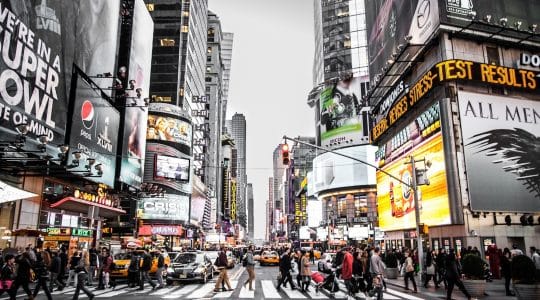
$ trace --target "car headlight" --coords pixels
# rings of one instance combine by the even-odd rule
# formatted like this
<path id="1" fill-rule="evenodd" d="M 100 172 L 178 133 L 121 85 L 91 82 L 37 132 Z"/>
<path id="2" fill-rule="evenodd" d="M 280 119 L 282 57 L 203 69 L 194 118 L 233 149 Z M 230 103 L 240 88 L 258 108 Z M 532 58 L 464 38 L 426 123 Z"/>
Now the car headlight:
<path id="1" fill-rule="evenodd" d="M 174 273 L 174 269 L 170 267 L 167 268 L 167 273 Z"/>

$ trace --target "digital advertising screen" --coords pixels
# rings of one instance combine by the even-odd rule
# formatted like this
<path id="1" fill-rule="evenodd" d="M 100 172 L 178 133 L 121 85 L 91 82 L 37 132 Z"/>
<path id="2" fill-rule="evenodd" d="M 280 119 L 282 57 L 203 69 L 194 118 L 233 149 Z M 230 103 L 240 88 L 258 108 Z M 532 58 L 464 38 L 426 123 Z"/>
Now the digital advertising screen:
<path id="1" fill-rule="evenodd" d="M 189 221 L 189 212 L 190 198 L 186 195 L 167 194 L 165 197 L 141 198 L 138 201 L 137 217 L 141 219 L 161 220 L 182 221 Z"/>
<path id="2" fill-rule="evenodd" d="M 163 178 L 180 181 L 189 181 L 190 171 L 190 160 L 186 158 L 180 158 L 161 155 L 156 155 L 155 168 L 155 176 L 159 178 Z"/>
<path id="3" fill-rule="evenodd" d="M 412 168 L 410 162 L 411 154 L 417 161 L 427 159 L 432 165 L 427 165 L 423 162 L 417 162 L 416 169 L 427 169 L 425 176 L 430 184 L 419 185 L 418 190 L 420 213 L 420 221 L 430 226 L 446 225 L 451 223 L 451 219 L 443 144 L 443 140 L 439 116 L 439 104 L 437 103 L 417 117 L 415 121 L 406 127 L 386 144 L 380 147 L 376 156 L 380 168 L 386 172 L 406 183 L 412 182 Z M 383 231 L 401 230 L 415 228 L 416 224 L 414 200 L 412 190 L 405 185 L 381 171 L 377 171 L 377 194 L 379 221 L 379 225 Z"/>
<path id="4" fill-rule="evenodd" d="M 184 120 L 163 115 L 158 115 L 150 114 L 148 117 L 148 124 L 146 136 L 147 140 L 153 140 L 162 141 L 185 145 L 190 148 L 192 144 L 192 125 Z"/>
<path id="5" fill-rule="evenodd" d="M 137 107 L 126 107 L 125 112 L 125 121 L 123 130 L 122 159 L 120 174 L 120 180 L 128 185 L 139 188 L 142 182 L 144 167 L 143 160 L 145 156 L 146 140 L 148 109 L 144 105 L 144 99 L 149 97 L 150 76 L 152 53 L 152 44 L 147 42 L 149 38 L 153 36 L 153 22 L 147 8 L 142 0 L 136 0 L 134 6 L 133 20 L 128 74 L 130 80 L 135 80 L 134 90 L 128 91 L 129 97 L 133 97 L 129 101 L 135 101 Z M 137 89 L 141 91 L 139 97 L 137 94 Z"/>
<path id="6" fill-rule="evenodd" d="M 368 116 L 369 108 L 362 105 L 361 83 L 367 84 L 368 78 L 350 77 L 350 78 L 338 81 L 336 84 L 329 85 L 320 92 L 320 138 L 322 147 L 339 148 L 347 146 L 360 145 L 369 143 L 369 120 Z"/>
<path id="7" fill-rule="evenodd" d="M 465 160 L 471 208 L 475 211 L 496 211 L 529 212 L 535 213 L 540 211 L 540 153 L 540 102 L 513 98 L 460 91 L 458 95 L 461 124 L 465 155 Z"/>

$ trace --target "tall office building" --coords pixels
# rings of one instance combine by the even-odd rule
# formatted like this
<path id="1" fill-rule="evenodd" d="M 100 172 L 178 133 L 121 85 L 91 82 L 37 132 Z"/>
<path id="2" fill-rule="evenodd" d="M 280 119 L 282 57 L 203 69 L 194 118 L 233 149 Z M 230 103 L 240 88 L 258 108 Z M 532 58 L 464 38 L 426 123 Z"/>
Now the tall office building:
<path id="1" fill-rule="evenodd" d="M 150 87 L 151 101 L 171 104 L 182 107 L 192 117 L 193 125 L 193 142 L 192 149 L 194 158 L 193 163 L 194 173 L 200 176 L 204 174 L 203 167 L 204 159 L 198 154 L 205 153 L 207 145 L 204 136 L 204 124 L 209 115 L 204 102 L 205 90 L 205 79 L 207 44 L 207 0 L 180 1 L 176 0 L 156 0 L 147 5 L 155 24 L 153 49 L 151 83 Z"/>
<path id="2" fill-rule="evenodd" d="M 337 78 L 345 71 L 349 71 L 353 73 L 354 77 L 361 77 L 368 76 L 368 55 L 366 33 L 365 10 L 364 0 L 314 0 L 315 50 L 313 72 L 313 84 L 315 86 L 331 78 Z"/>
<path id="3" fill-rule="evenodd" d="M 208 113 L 207 123 L 204 124 L 205 140 L 207 144 L 206 151 L 200 154 L 201 158 L 205 160 L 204 167 L 204 182 L 209 188 L 211 194 L 214 195 L 220 188 L 218 181 L 220 170 L 216 168 L 221 160 L 220 154 L 221 140 L 225 118 L 225 111 L 227 103 L 226 98 L 228 90 L 232 53 L 232 34 L 222 32 L 220 18 L 214 13 L 208 10 L 208 22 L 206 60 L 206 76 L 205 80 L 206 106 Z"/>
<path id="4" fill-rule="evenodd" d="M 273 226 L 274 223 L 273 220 L 274 211 L 273 213 L 274 201 L 274 192 L 273 185 L 274 181 L 273 177 L 269 177 L 268 182 L 268 197 L 266 207 L 266 229 L 265 240 L 268 241 L 272 241 Z"/>
<path id="5" fill-rule="evenodd" d="M 230 126 L 228 130 L 235 142 L 237 151 L 237 175 L 238 181 L 237 202 L 238 216 L 239 224 L 246 228 L 247 228 L 246 193 L 247 185 L 246 162 L 246 122 L 244 114 L 235 113 L 230 121 Z"/>
<path id="6" fill-rule="evenodd" d="M 255 239 L 254 238 L 254 202 L 253 187 L 252 183 L 248 183 L 247 186 L 247 207 L 248 211 L 247 215 L 248 221 L 248 235 L 251 240 Z"/>

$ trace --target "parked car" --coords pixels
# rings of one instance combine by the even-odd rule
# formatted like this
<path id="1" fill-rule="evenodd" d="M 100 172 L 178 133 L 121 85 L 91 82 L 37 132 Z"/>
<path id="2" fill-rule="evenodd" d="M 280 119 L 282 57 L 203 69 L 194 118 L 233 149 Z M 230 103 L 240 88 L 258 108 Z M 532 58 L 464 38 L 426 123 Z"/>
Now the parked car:
<path id="1" fill-rule="evenodd" d="M 261 266 L 266 265 L 279 265 L 279 256 L 277 252 L 275 251 L 265 251 L 261 254 L 259 262 Z"/>
<path id="2" fill-rule="evenodd" d="M 168 285 L 175 281 L 198 281 L 205 284 L 209 279 L 213 278 L 214 273 L 213 270 L 213 263 L 207 255 L 200 251 L 195 252 L 187 252 L 179 254 L 167 269 L 167 274 L 166 281 Z"/>
<path id="3" fill-rule="evenodd" d="M 116 265 L 116 269 L 111 272 L 110 276 L 114 278 L 128 278 L 128 270 L 132 255 L 132 252 L 121 252 L 113 255 L 113 260 Z M 152 256 L 152 263 L 150 271 L 150 275 L 155 275 L 157 268 L 157 262 L 160 251 L 155 250 L 148 253 Z M 165 263 L 166 266 L 170 265 L 171 260 L 167 252 L 164 253 Z M 136 252 L 141 258 L 144 252 L 143 250 L 136 250 Z M 139 264 L 142 266 L 142 258 Z"/>
<path id="4" fill-rule="evenodd" d="M 259 261 L 261 256 L 261 252 L 263 251 L 260 250 L 255 250 L 253 253 L 253 257 L 254 261 Z"/>

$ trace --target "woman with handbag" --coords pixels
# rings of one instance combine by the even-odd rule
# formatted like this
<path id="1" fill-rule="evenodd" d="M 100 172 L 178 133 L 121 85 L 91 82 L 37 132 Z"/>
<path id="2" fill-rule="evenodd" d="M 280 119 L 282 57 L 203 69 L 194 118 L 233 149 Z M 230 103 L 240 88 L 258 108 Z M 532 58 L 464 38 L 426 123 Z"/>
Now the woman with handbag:
<path id="1" fill-rule="evenodd" d="M 414 293 L 417 293 L 417 288 L 414 276 L 415 272 L 415 266 L 413 258 L 411 256 L 410 250 L 406 250 L 408 251 L 405 254 L 406 259 L 405 260 L 405 278 L 404 276 L 405 284 L 405 290 L 409 290 L 409 279 L 411 280 L 414 288 Z"/>
<path id="2" fill-rule="evenodd" d="M 435 275 L 436 274 L 435 270 L 435 266 L 434 253 L 428 249 L 427 253 L 426 254 L 426 265 L 425 263 L 426 269 L 426 275 L 424 285 L 425 288 L 428 288 L 429 280 L 433 280 L 434 283 L 436 288 L 439 288 Z"/>
<path id="3" fill-rule="evenodd" d="M 309 286 L 311 279 L 310 259 L 309 252 L 305 252 L 301 260 L 301 268 L 302 284 L 301 289 L 302 287 L 302 292 L 308 292 L 309 290 Z"/>
<path id="4" fill-rule="evenodd" d="M 0 274 L 0 295 L 1 295 L 5 292 L 9 292 L 13 283 L 14 279 L 15 263 L 15 257 L 11 254 L 7 254 L 4 259 L 5 261 L 4 265 L 2 267 Z"/>

